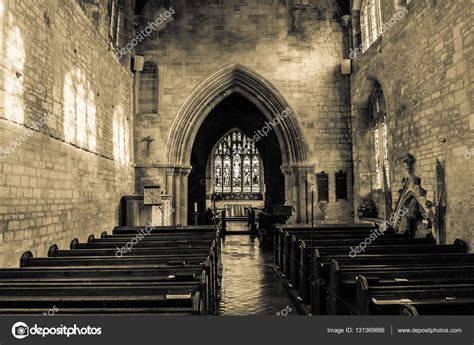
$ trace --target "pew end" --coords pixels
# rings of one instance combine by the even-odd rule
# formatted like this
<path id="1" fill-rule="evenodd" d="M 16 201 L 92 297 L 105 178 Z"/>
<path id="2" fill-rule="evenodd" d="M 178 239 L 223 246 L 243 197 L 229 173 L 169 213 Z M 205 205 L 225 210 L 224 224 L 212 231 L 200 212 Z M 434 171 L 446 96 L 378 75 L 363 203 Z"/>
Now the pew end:
<path id="1" fill-rule="evenodd" d="M 453 243 L 453 245 L 454 245 L 460 248 L 462 253 L 468 253 L 469 251 L 469 250 L 468 246 L 466 242 L 460 239 L 455 239 Z"/>
<path id="2" fill-rule="evenodd" d="M 57 244 L 52 244 L 54 245 L 51 245 L 48 251 L 48 255 L 46 256 L 51 257 L 55 257 L 57 252 L 59 249 Z"/>
<path id="3" fill-rule="evenodd" d="M 410 304 L 404 304 L 400 312 L 400 315 L 403 316 L 419 316 L 418 310 L 412 305 Z"/>
<path id="4" fill-rule="evenodd" d="M 367 279 L 362 275 L 358 275 L 356 278 L 357 302 L 358 306 L 357 310 L 358 310 L 359 315 L 370 315 L 370 303 L 369 298 L 370 300 L 369 291 L 369 285 Z"/>
<path id="5" fill-rule="evenodd" d="M 107 236 L 107 231 L 103 231 L 101 234 L 100 238 L 106 238 Z"/>
<path id="6" fill-rule="evenodd" d="M 96 237 L 92 234 L 88 236 L 87 243 L 91 243 L 94 242 L 95 238 Z"/>
<path id="7" fill-rule="evenodd" d="M 203 315 L 203 308 L 201 296 L 199 291 L 197 292 L 196 292 L 193 298 L 192 309 L 192 315 Z"/>
<path id="8" fill-rule="evenodd" d="M 79 244 L 79 242 L 78 238 L 74 238 L 71 242 L 70 244 L 70 248 L 71 250 L 76 249 L 78 244 Z"/>
<path id="9" fill-rule="evenodd" d="M 20 259 L 20 267 L 26 267 L 29 259 L 33 258 L 33 255 L 31 251 L 25 251 L 22 255 Z"/>

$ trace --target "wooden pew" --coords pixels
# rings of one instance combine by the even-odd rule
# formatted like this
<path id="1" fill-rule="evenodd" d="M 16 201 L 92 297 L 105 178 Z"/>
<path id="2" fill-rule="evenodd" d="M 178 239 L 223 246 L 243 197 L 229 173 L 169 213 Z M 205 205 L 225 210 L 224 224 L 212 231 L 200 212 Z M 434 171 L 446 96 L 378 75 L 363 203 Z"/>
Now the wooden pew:
<path id="1" fill-rule="evenodd" d="M 402 281 L 391 285 L 378 285 L 370 284 L 362 274 L 357 277 L 356 291 L 358 304 L 357 311 L 359 315 L 394 315 L 403 313 L 408 314 L 407 309 L 408 305 L 412 315 L 444 315 L 448 314 L 459 315 L 474 315 L 474 279 L 466 280 L 462 283 L 451 283 L 447 282 L 440 284 L 434 284 L 429 278 L 417 285 L 405 285 Z"/>
<path id="2" fill-rule="evenodd" d="M 105 294 L 88 294 L 92 291 L 84 291 L 84 295 L 58 297 L 56 296 L 45 295 L 43 291 L 36 291 L 34 296 L 0 296 L 0 314 L 15 315 L 34 314 L 44 312 L 54 306 L 58 309 L 58 313 L 67 315 L 78 314 L 119 314 L 130 313 L 134 314 L 141 313 L 189 315 L 200 315 L 204 314 L 204 309 L 199 291 L 194 291 L 187 293 L 168 293 L 151 288 L 140 293 L 134 294 L 130 290 L 120 290 L 124 295 L 110 295 L 110 291 L 119 291 L 116 289 L 112 289 L 102 292 Z"/>
<path id="3" fill-rule="evenodd" d="M 284 236 L 286 232 L 292 235 L 308 233 L 312 232 L 315 234 L 327 234 L 331 233 L 336 234 L 347 234 L 360 233 L 362 232 L 368 235 L 377 227 L 373 224 L 328 224 L 326 225 L 319 225 L 313 228 L 309 226 L 293 225 L 281 225 L 274 233 L 274 252 L 275 264 L 280 267 L 282 267 L 282 260 Z"/>
<path id="4" fill-rule="evenodd" d="M 13 314 L 34 313 L 50 308 L 53 300 L 63 314 L 100 313 L 140 313 L 215 314 L 217 310 L 217 301 L 219 297 L 220 255 L 219 232 L 214 230 L 214 226 L 180 227 L 155 227 L 146 233 L 143 227 L 115 227 L 113 236 L 103 232 L 99 240 L 93 235 L 89 236 L 87 243 L 81 243 L 75 238 L 71 243 L 71 250 L 61 250 L 55 245 L 51 246 L 47 258 L 34 258 L 31 252 L 25 252 L 20 261 L 20 268 L 0 270 L 0 313 Z M 117 255 L 117 250 L 123 247 L 130 247 L 123 255 Z"/>
<path id="5" fill-rule="evenodd" d="M 335 259 L 330 265 L 329 280 L 327 287 L 327 313 L 331 315 L 346 315 L 351 313 L 356 308 L 353 303 L 356 299 L 355 290 L 356 277 L 360 274 L 372 275 L 374 272 L 379 272 L 381 268 L 376 268 L 369 264 L 356 265 L 341 267 Z M 426 278 L 432 278 L 439 277 L 436 279 L 447 278 L 447 276 L 440 276 L 435 272 L 440 271 L 445 273 L 451 271 L 453 279 L 460 279 L 456 272 L 456 268 L 465 273 L 470 272 L 472 277 L 474 262 L 471 257 L 469 260 L 444 258 L 438 259 L 440 255 L 418 255 L 414 254 L 406 261 L 406 257 L 394 258 L 388 258 L 388 267 L 383 268 L 390 277 L 397 273 L 402 277 L 405 272 L 414 273 Z M 384 275 L 380 273 L 376 273 L 383 282 Z"/>
<path id="6" fill-rule="evenodd" d="M 315 315 L 326 314 L 326 303 L 329 280 L 330 266 L 335 259 L 339 265 L 363 265 L 365 270 L 381 269 L 385 269 L 389 270 L 391 266 L 403 264 L 406 266 L 414 265 L 416 261 L 411 256 L 416 255 L 420 263 L 425 263 L 430 260 L 439 260 L 447 265 L 457 263 L 467 259 L 466 264 L 473 261 L 472 255 L 451 253 L 440 253 L 436 251 L 433 253 L 428 253 L 438 246 L 429 246 L 424 249 L 427 254 L 418 254 L 422 251 L 419 247 L 409 248 L 410 246 L 403 248 L 405 255 L 390 255 L 386 253 L 388 247 L 374 247 L 370 249 L 373 254 L 360 255 L 355 258 L 351 258 L 347 255 L 333 256 L 321 256 L 318 249 L 315 249 L 314 259 L 312 267 L 312 271 L 313 275 L 308 278 L 309 280 L 305 286 L 305 295 L 310 291 L 311 297 L 310 301 L 312 313 Z M 411 251 L 411 255 L 407 256 Z"/>
<path id="7" fill-rule="evenodd" d="M 320 247 L 316 248 L 312 246 L 308 246 L 307 242 L 302 241 L 300 248 L 300 254 L 298 272 L 298 286 L 301 297 L 304 303 L 309 304 L 310 288 L 311 284 L 310 279 L 311 273 L 313 269 L 312 259 L 317 261 L 317 265 L 321 266 L 321 270 L 328 276 L 328 270 L 324 271 L 325 267 L 324 265 L 328 265 L 332 259 L 337 259 L 343 257 L 348 257 L 351 249 L 347 247 L 336 246 Z M 459 254 L 467 253 L 467 247 L 466 243 L 460 240 L 455 240 L 453 244 L 447 245 L 428 245 L 390 246 L 380 246 L 374 245 L 368 246 L 365 250 L 364 255 L 384 254 L 391 255 L 406 255 L 423 253 L 428 254 L 438 254 L 436 253 L 446 254 L 450 253 Z M 325 278 L 316 278 L 320 280 Z"/>
<path id="8" fill-rule="evenodd" d="M 298 263 L 300 259 L 300 252 L 303 247 L 301 246 L 302 242 L 306 241 L 306 246 L 311 245 L 311 241 L 318 243 L 330 242 L 336 244 L 342 244 L 346 241 L 358 241 L 358 244 L 364 241 L 365 238 L 369 238 L 370 234 L 360 233 L 348 235 L 332 234 L 327 235 L 323 234 L 313 235 L 307 235 L 309 234 L 285 236 L 284 242 L 283 267 L 283 272 L 289 275 L 289 280 L 293 283 L 296 289 L 298 289 L 298 280 L 297 276 L 298 272 Z M 387 234 L 379 237 L 377 239 L 373 244 L 380 242 L 386 242 L 394 245 L 405 244 L 405 240 L 411 244 L 424 244 L 433 243 L 432 239 L 417 239 L 416 241 L 410 240 L 405 235 Z"/>
<path id="9" fill-rule="evenodd" d="M 304 236 L 298 238 L 294 237 L 287 247 L 285 244 L 285 250 L 283 255 L 284 259 L 283 264 L 283 271 L 293 285 L 297 285 L 298 278 L 297 280 L 298 263 L 300 259 L 300 241 L 304 240 L 308 246 L 317 247 L 324 247 L 338 245 L 336 246 L 357 247 L 365 239 L 356 237 L 340 239 L 335 240 L 330 238 L 313 238 L 312 243 L 310 237 Z M 397 246 L 404 245 L 423 245 L 432 243 L 432 239 L 408 239 L 404 237 L 389 237 L 383 236 L 374 240 L 371 245 Z"/>
<path id="10" fill-rule="evenodd" d="M 23 314 L 33 313 L 41 309 L 46 310 L 51 308 L 52 303 L 63 313 L 90 313 L 94 312 L 115 313 L 145 313 L 152 312 L 156 313 L 205 314 L 209 311 L 208 290 L 206 272 L 201 268 L 200 275 L 193 274 L 176 278 L 175 276 L 157 277 L 152 274 L 170 273 L 162 270 L 148 271 L 146 276 L 137 273 L 135 269 L 115 270 L 112 280 L 103 270 L 88 271 L 94 273 L 91 280 L 85 280 L 84 271 L 74 278 L 74 273 L 78 273 L 76 269 L 52 271 L 43 268 L 39 269 L 6 269 L 0 270 L 0 313 L 7 314 Z M 105 303 L 100 303 L 101 298 Z"/>
<path id="11" fill-rule="evenodd" d="M 150 234 L 158 233 L 161 234 L 168 234 L 191 233 L 207 233 L 205 232 L 215 233 L 214 225 L 203 225 L 201 226 L 187 226 L 180 228 L 173 226 L 167 226 L 149 227 L 151 230 Z M 113 235 L 120 234 L 136 234 L 143 231 L 147 228 L 143 226 L 120 226 L 113 229 Z"/>
<path id="12" fill-rule="evenodd" d="M 339 270 L 337 278 L 330 276 L 327 304 L 327 310 L 329 315 L 340 315 L 357 314 L 357 301 L 356 288 L 357 276 L 363 274 L 370 284 L 389 286 L 402 285 L 420 285 L 428 283 L 434 285 L 457 283 L 465 283 L 473 280 L 474 274 L 474 265 L 455 266 L 446 266 L 428 265 L 422 270 L 418 267 L 395 266 L 389 269 L 373 270 L 366 270 L 364 267 L 359 270 Z M 336 304 L 332 300 L 332 296 L 336 296 Z"/>
<path id="13" fill-rule="evenodd" d="M 209 251 L 208 247 L 193 247 L 185 246 L 187 247 L 167 248 L 166 247 L 160 248 L 134 248 L 129 252 L 124 253 L 117 255 L 117 248 L 97 248 L 87 249 L 59 250 L 55 244 L 49 248 L 48 257 L 58 257 L 91 256 L 132 256 L 155 255 L 161 252 L 166 252 L 166 255 L 184 255 L 188 254 L 207 255 Z"/>

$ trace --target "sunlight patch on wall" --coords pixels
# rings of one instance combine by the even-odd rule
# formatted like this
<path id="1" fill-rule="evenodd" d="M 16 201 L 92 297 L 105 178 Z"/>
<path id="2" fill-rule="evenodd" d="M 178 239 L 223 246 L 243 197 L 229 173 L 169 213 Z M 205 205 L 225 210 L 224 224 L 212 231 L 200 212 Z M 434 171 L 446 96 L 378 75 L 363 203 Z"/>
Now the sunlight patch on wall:
<path id="1" fill-rule="evenodd" d="M 128 164 L 130 160 L 129 145 L 129 130 L 128 121 L 124 113 L 123 108 L 120 104 L 115 110 L 113 118 L 113 140 L 114 158 L 118 161 L 123 164 Z"/>
<path id="2" fill-rule="evenodd" d="M 24 67 L 26 56 L 22 35 L 18 27 L 11 25 L 7 36 L 5 48 L 5 76 L 4 80 L 5 94 L 4 104 L 5 108 L 5 115 L 7 119 L 23 124 L 25 119 L 23 99 L 23 79 Z M 11 16 L 9 20 L 11 24 L 14 22 Z"/>
<path id="3" fill-rule="evenodd" d="M 63 128 L 66 141 L 95 152 L 97 148 L 97 112 L 94 94 L 90 83 L 83 72 L 79 69 L 74 69 L 66 74 L 64 81 L 63 95 L 64 99 L 63 112 L 64 117 Z"/>

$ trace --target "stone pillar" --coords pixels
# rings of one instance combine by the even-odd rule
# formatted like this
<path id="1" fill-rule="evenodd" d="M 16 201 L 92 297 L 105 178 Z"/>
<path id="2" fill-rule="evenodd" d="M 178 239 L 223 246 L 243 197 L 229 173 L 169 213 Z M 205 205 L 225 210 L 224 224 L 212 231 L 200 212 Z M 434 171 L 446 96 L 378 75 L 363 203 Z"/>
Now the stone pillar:
<path id="1" fill-rule="evenodd" d="M 311 208 L 310 202 L 311 202 L 309 193 L 311 189 L 311 185 L 310 184 L 312 180 L 310 175 L 314 172 L 314 166 L 299 166 L 295 169 L 297 170 L 298 178 L 299 203 L 300 207 L 300 216 L 299 223 L 305 223 L 310 222 L 310 218 Z"/>
<path id="2" fill-rule="evenodd" d="M 182 168 L 181 171 L 181 183 L 182 187 L 181 200 L 181 219 L 180 223 L 184 225 L 187 225 L 188 217 L 188 177 L 192 169 L 188 168 Z"/>
<path id="3" fill-rule="evenodd" d="M 312 179 L 310 175 L 314 172 L 314 166 L 310 165 L 298 165 L 286 165 L 281 167 L 283 173 L 285 177 L 285 194 L 286 204 L 294 206 L 294 216 L 289 220 L 290 224 L 297 224 L 306 223 L 307 217 L 307 212 L 310 212 L 311 205 L 309 204 L 307 191 L 311 189 L 309 185 L 307 190 L 306 181 L 310 182 Z"/>
<path id="4" fill-rule="evenodd" d="M 180 224 L 182 208 L 181 201 L 181 168 L 175 168 L 173 174 L 174 185 L 174 189 L 173 196 L 175 213 L 173 214 L 175 215 L 174 220 L 174 225 Z"/>
<path id="5" fill-rule="evenodd" d="M 292 170 L 290 166 L 285 165 L 281 167 L 282 173 L 284 174 L 285 180 L 285 205 L 293 205 L 292 184 Z"/>

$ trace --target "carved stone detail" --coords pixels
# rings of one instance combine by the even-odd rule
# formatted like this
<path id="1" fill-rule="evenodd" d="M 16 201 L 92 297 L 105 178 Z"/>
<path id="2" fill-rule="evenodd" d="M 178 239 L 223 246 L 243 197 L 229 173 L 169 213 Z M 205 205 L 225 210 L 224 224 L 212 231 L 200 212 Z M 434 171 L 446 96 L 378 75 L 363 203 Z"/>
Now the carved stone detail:
<path id="1" fill-rule="evenodd" d="M 407 176 L 402 181 L 402 186 L 398 192 L 398 199 L 396 203 L 394 214 L 397 218 L 394 228 L 396 232 L 403 232 L 409 230 L 408 225 L 409 221 L 414 221 L 416 228 L 412 235 L 420 236 L 429 233 L 436 239 L 437 243 L 440 243 L 439 225 L 437 220 L 436 211 L 432 201 L 428 200 L 426 196 L 427 192 L 421 185 L 421 179 L 413 174 L 414 169 L 415 157 L 409 153 L 403 161 L 406 165 L 407 169 Z M 416 223 L 415 214 L 419 212 L 421 223 Z"/>

